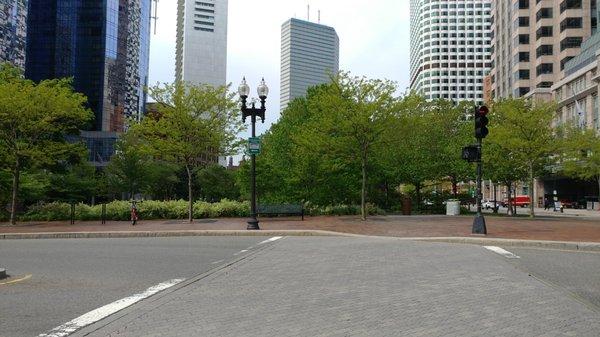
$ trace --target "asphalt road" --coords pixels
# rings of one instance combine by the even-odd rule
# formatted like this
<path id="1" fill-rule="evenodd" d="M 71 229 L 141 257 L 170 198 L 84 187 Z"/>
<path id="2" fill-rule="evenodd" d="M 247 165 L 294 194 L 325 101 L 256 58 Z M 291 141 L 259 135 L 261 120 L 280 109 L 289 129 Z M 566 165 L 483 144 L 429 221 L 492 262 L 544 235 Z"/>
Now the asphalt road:
<path id="1" fill-rule="evenodd" d="M 0 240 L 0 263 L 14 279 L 31 274 L 31 278 L 14 284 L 0 285 L 0 337 L 36 336 L 92 310 L 122 298 L 141 292 L 154 285 L 176 278 L 190 278 L 236 258 L 236 254 L 266 239 L 263 237 L 192 237 L 186 238 L 83 239 L 31 240 Z"/>
<path id="2" fill-rule="evenodd" d="M 519 256 L 521 258 L 508 260 L 519 268 L 527 272 L 533 276 L 555 287 L 563 290 L 579 300 L 595 308 L 600 314 L 600 253 L 591 253 L 538 249 L 530 249 L 509 247 L 505 247 L 505 249 Z"/>

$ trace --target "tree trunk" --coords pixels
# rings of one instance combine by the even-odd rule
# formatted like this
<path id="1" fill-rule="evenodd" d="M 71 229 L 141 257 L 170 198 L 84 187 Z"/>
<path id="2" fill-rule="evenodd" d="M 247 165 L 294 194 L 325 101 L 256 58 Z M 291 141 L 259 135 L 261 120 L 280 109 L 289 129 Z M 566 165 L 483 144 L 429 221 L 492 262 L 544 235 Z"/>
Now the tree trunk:
<path id="1" fill-rule="evenodd" d="M 533 218 L 535 217 L 534 205 L 535 201 L 534 199 L 535 195 L 534 190 L 534 179 L 533 164 L 530 164 L 529 171 L 529 184 L 530 204 L 530 217 Z"/>
<path id="2" fill-rule="evenodd" d="M 191 224 L 193 221 L 193 205 L 192 184 L 192 173 L 190 167 L 186 164 L 186 169 L 188 177 L 188 219 Z"/>
<path id="3" fill-rule="evenodd" d="M 599 190 L 598 191 L 598 203 L 600 203 L 600 176 L 597 177 L 598 186 Z M 600 210 L 600 207 L 597 209 Z"/>
<path id="4" fill-rule="evenodd" d="M 20 164 L 18 158 L 17 159 L 12 174 L 13 176 L 12 191 L 10 219 L 10 224 L 12 225 L 16 225 L 16 216 L 17 198 L 19 185 L 20 175 Z"/>
<path id="5" fill-rule="evenodd" d="M 367 190 L 366 192 L 367 182 L 367 157 L 366 153 L 363 152 L 362 161 L 362 180 L 361 201 L 361 220 L 366 221 L 367 214 L 366 203 L 366 196 Z"/>
<path id="6" fill-rule="evenodd" d="M 415 183 L 415 187 L 417 206 L 420 211 L 421 203 L 421 184 L 419 183 Z"/>
<path id="7" fill-rule="evenodd" d="M 494 208 L 493 213 L 496 214 L 498 213 L 497 198 L 497 188 L 498 184 L 497 183 L 493 183 L 493 187 L 494 201 Z"/>

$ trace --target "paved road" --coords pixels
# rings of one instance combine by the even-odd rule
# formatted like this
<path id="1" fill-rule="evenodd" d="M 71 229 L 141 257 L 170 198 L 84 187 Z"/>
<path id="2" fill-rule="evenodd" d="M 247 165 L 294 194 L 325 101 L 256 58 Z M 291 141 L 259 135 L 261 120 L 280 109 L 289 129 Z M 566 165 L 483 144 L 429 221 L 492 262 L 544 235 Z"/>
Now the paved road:
<path id="1" fill-rule="evenodd" d="M 116 336 L 127 337 L 150 336 L 437 336 L 451 337 L 486 336 L 572 336 L 597 337 L 600 330 L 600 312 L 556 288 L 531 276 L 503 257 L 478 246 L 410 242 L 381 238 L 295 238 L 290 237 L 276 243 L 227 268 L 203 278 L 192 280 L 171 292 L 158 295 L 150 301 L 144 301 L 120 313 L 82 329 L 72 336 Z"/>
<path id="2" fill-rule="evenodd" d="M 186 238 L 86 239 L 46 240 L 4 240 L 0 242 L 0 263 L 13 276 L 33 275 L 30 279 L 16 284 L 0 285 L 0 337 L 36 336 L 85 313 L 116 300 L 139 292 L 159 283 L 176 278 L 189 278 L 233 259 L 235 254 L 265 239 L 264 237 L 196 237 Z"/>
<path id="3" fill-rule="evenodd" d="M 523 270 L 555 287 L 562 289 L 578 299 L 593 306 L 600 312 L 600 253 L 589 253 L 566 251 L 562 251 L 505 247 L 505 249 L 509 250 L 521 258 L 509 260 Z"/>

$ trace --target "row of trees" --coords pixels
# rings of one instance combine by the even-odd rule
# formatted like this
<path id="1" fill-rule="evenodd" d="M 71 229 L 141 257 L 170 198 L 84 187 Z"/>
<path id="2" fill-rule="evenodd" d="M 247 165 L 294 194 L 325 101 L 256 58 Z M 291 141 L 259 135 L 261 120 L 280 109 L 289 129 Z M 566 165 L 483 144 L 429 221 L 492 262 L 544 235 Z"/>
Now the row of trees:
<path id="1" fill-rule="evenodd" d="M 236 199 L 249 195 L 249 164 L 244 162 L 237 174 L 214 164 L 218 156 L 238 153 L 242 143 L 238 136 L 243 129 L 236 100 L 227 87 L 193 86 L 181 83 L 167 84 L 149 88 L 149 94 L 158 104 L 141 122 L 132 122 L 117 144 L 115 154 L 108 167 L 98 172 L 86 162 L 87 152 L 83 145 L 75 141 L 79 129 L 86 129 L 93 115 L 85 106 L 86 98 L 73 91 L 69 80 L 53 80 L 34 83 L 23 78 L 15 68 L 2 64 L 0 73 L 0 202 L 10 204 L 11 220 L 14 224 L 19 199 L 24 204 L 54 200 L 88 200 L 95 196 L 110 199 L 142 193 L 157 199 L 187 198 L 190 222 L 192 218 L 192 204 L 195 199 L 214 201 L 224 198 Z M 363 218 L 367 215 L 368 202 L 389 210 L 398 206 L 401 197 L 412 196 L 418 207 L 433 186 L 446 185 L 455 197 L 459 192 L 459 183 L 474 180 L 474 166 L 460 159 L 461 148 L 473 142 L 472 103 L 437 100 L 428 102 L 415 93 L 397 94 L 396 83 L 353 76 L 343 72 L 331 78 L 332 82 L 308 89 L 307 97 L 295 99 L 262 139 L 263 152 L 257 158 L 257 182 L 260 202 L 309 202 L 316 205 L 360 204 Z M 491 105 L 490 134 L 485 140 L 484 157 L 485 178 L 506 186 L 512 192 L 517 181 L 527 181 L 533 191 L 533 178 L 545 175 L 548 168 L 559 168 L 563 173 L 583 179 L 596 179 L 600 185 L 600 140 L 596 132 L 565 127 L 552 128 L 555 107 L 551 104 L 534 103 L 521 99 L 505 99 Z"/>
<path id="2" fill-rule="evenodd" d="M 458 183 L 474 180 L 474 166 L 460 159 L 461 148 L 474 142 L 473 134 L 472 103 L 456 103 L 445 100 L 428 101 L 413 93 L 396 96 L 397 88 L 393 82 L 354 77 L 347 73 L 341 73 L 329 83 L 309 89 L 307 95 L 292 102 L 279 119 L 263 137 L 263 152 L 258 158 L 257 170 L 260 195 L 263 201 L 288 202 L 310 201 L 317 204 L 360 203 L 365 218 L 367 201 L 388 209 L 399 203 L 399 192 L 412 192 L 417 205 L 421 205 L 425 188 L 447 184 L 455 197 L 458 193 Z M 551 168 L 559 168 L 559 173 L 582 179 L 598 179 L 600 175 L 600 142 L 595 130 L 584 131 L 566 126 L 552 127 L 556 107 L 552 104 L 511 98 L 498 101 L 491 105 L 490 136 L 485 139 L 484 156 L 484 178 L 505 186 L 512 195 L 518 182 L 526 182 L 532 192 L 535 178 L 545 176 Z M 531 215 L 535 214 L 531 202 Z"/>
<path id="3" fill-rule="evenodd" d="M 192 206 L 194 198 L 213 200 L 224 198 L 240 198 L 235 176 L 215 163 L 217 156 L 236 152 L 240 142 L 237 136 L 243 128 L 234 97 L 226 87 L 194 86 L 181 83 L 158 85 L 149 89 L 149 94 L 157 102 L 155 110 L 140 122 L 130 122 L 129 128 L 117 143 L 115 155 L 106 169 L 99 172 L 87 162 L 88 154 L 84 144 L 78 141 L 79 131 L 88 127 L 94 115 L 86 106 L 87 98 L 73 91 L 70 79 L 48 80 L 35 83 L 24 78 L 18 69 L 8 64 L 0 64 L 0 188 L 0 203 L 7 204 L 11 223 L 15 223 L 19 204 L 26 205 L 41 201 L 83 201 L 99 197 L 110 199 L 142 193 L 158 198 L 168 199 L 186 197 L 189 201 L 189 219 L 192 220 Z"/>

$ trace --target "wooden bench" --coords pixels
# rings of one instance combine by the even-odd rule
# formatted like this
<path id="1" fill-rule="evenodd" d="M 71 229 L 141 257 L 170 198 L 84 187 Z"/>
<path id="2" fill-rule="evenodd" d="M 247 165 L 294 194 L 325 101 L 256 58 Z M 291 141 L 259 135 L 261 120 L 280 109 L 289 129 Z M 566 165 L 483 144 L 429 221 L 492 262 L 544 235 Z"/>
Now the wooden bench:
<path id="1" fill-rule="evenodd" d="M 258 215 L 267 216 L 288 215 L 292 215 L 301 216 L 304 221 L 304 209 L 302 204 L 285 204 L 277 205 L 273 204 L 271 205 L 257 205 L 257 211 Z"/>

